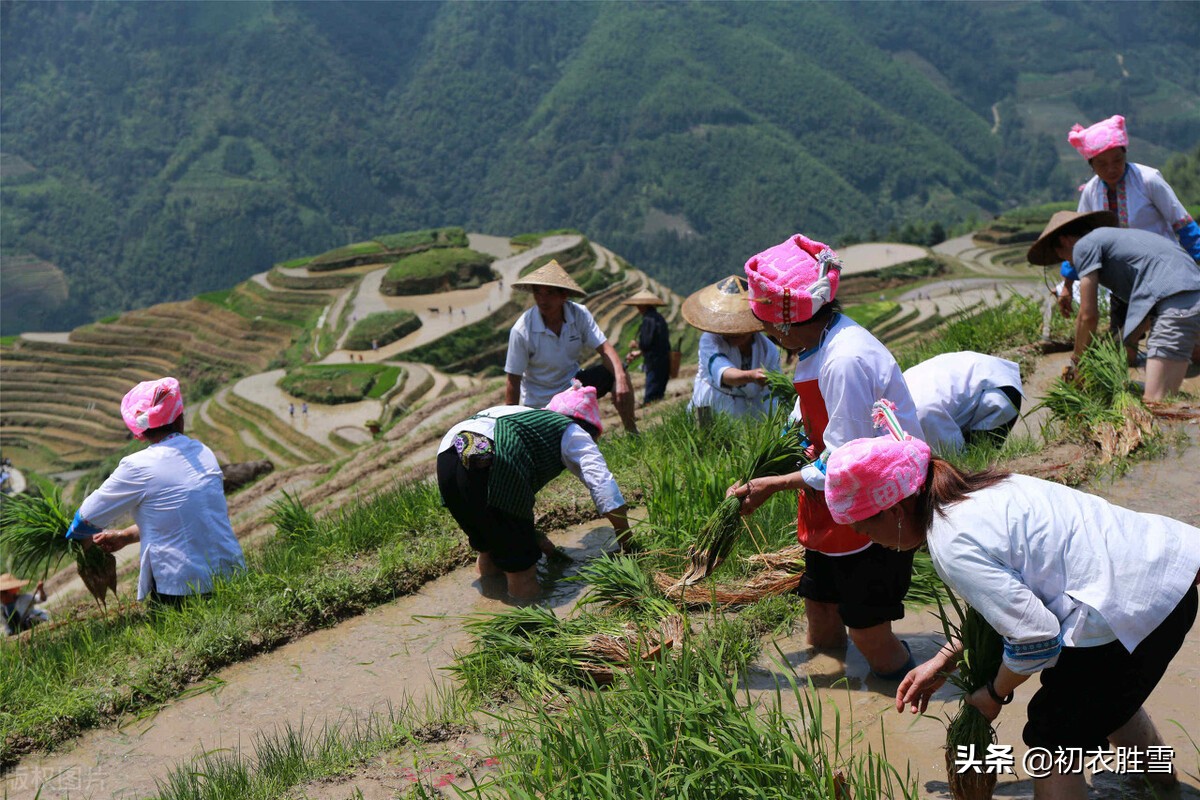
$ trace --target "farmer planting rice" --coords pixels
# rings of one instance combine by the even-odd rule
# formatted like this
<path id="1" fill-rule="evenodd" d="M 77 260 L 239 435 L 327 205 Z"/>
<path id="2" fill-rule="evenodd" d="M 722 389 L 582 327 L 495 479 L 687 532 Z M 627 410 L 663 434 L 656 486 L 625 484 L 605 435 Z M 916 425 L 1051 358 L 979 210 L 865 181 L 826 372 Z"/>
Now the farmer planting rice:
<path id="1" fill-rule="evenodd" d="M 1200 333 L 1200 270 L 1179 245 L 1147 231 L 1116 228 L 1116 217 L 1110 210 L 1085 213 L 1063 211 L 1054 214 L 1039 238 L 1027 253 L 1030 263 L 1049 266 L 1059 259 L 1070 259 L 1080 275 L 1080 305 L 1076 323 L 1073 364 L 1077 363 L 1096 332 L 1098 321 L 1098 287 L 1103 286 L 1129 305 L 1121 337 L 1127 344 L 1135 342 L 1142 323 L 1150 321 L 1144 399 L 1158 402 L 1180 389 Z"/>
<path id="2" fill-rule="evenodd" d="M 1133 512 L 1086 493 L 1035 478 L 992 471 L 965 473 L 931 454 L 927 444 L 906 434 L 893 416 L 886 425 L 892 436 L 856 439 L 832 451 L 827 463 L 826 497 L 833 517 L 881 546 L 908 553 L 926 544 L 938 574 L 1003 636 L 1003 661 L 992 679 L 965 699 L 989 721 L 996 718 L 1021 684 L 1040 671 L 1041 687 L 1030 700 L 1023 738 L 1028 747 L 1100 749 L 1107 744 L 1144 749 L 1164 744 L 1143 706 L 1195 622 L 1200 564 L 1200 529 L 1158 515 Z M 958 644 L 953 641 L 902 680 L 896 695 L 897 709 L 921 713 L 958 659 Z M 1036 798 L 1086 798 L 1088 788 L 1081 770 L 1034 779 Z M 1178 782 L 1173 772 L 1139 776 L 1171 786 Z"/>
<path id="3" fill-rule="evenodd" d="M 840 267 L 836 254 L 825 245 L 798 234 L 784 242 L 752 257 L 745 265 L 751 309 L 765 332 L 785 349 L 798 352 L 794 381 L 805 431 L 814 454 L 873 434 L 870 418 L 871 405 L 882 396 L 898 398 L 898 414 L 909 430 L 920 431 L 916 410 L 897 363 L 887 348 L 851 319 L 841 314 L 836 297 Z M 821 495 L 825 476 L 816 465 L 783 475 L 752 480 L 730 487 L 730 493 L 742 499 L 741 513 L 750 514 L 777 491 L 800 490 L 797 529 L 798 542 L 806 547 L 806 574 L 797 591 L 805 598 L 809 645 L 821 648 L 845 647 L 847 632 L 878 677 L 898 681 L 915 665 L 907 647 L 892 633 L 892 622 L 904 617 L 903 601 L 911 580 L 912 554 L 887 549 L 832 519 Z"/>
<path id="4" fill-rule="evenodd" d="M 1143 230 L 1162 236 L 1171 242 L 1178 242 L 1196 263 L 1200 263 L 1200 227 L 1192 218 L 1160 171 L 1144 165 L 1127 161 L 1128 136 L 1124 116 L 1116 115 L 1085 128 L 1076 123 L 1068 134 L 1068 141 L 1087 161 L 1095 175 L 1080 190 L 1080 199 L 1076 210 L 1081 213 L 1107 210 L 1115 213 L 1118 227 Z M 1060 269 L 1063 279 L 1059 293 L 1059 305 L 1064 315 L 1070 315 L 1078 271 L 1069 260 L 1063 260 Z M 1124 326 L 1128 303 L 1116 297 L 1110 303 L 1110 330 L 1119 335 Z M 1137 340 L 1126 344 L 1130 366 L 1134 365 L 1137 354 Z M 1144 330 L 1135 337 L 1140 340 Z"/>
<path id="5" fill-rule="evenodd" d="M 933 449 L 943 453 L 962 449 L 976 440 L 990 438 L 998 445 L 1003 443 L 1019 416 L 1023 395 L 1019 366 L 1014 362 L 981 353 L 966 351 L 938 355 L 904 371 L 903 376 L 916 405 L 918 419 L 926 441 Z"/>
<path id="6" fill-rule="evenodd" d="M 145 449 L 124 458 L 102 485 L 84 500 L 66 534 L 68 538 L 87 539 L 110 554 L 134 542 L 141 542 L 138 599 L 177 606 L 188 595 L 210 593 L 214 577 L 244 568 L 243 552 L 230 524 L 223 488 L 223 474 L 212 451 L 202 443 L 184 435 L 184 404 L 178 380 L 167 377 L 140 383 L 124 395 L 120 415 L 135 438 L 150 443 Z M 129 515 L 136 524 L 120 530 L 102 530 Z"/>
<path id="7" fill-rule="evenodd" d="M 510 405 L 520 404 L 532 408 L 543 408 L 555 394 L 569 388 L 573 379 L 596 388 L 598 398 L 610 393 L 627 432 L 637 433 L 633 396 L 628 376 L 620 357 L 586 307 L 568 299 L 572 296 L 583 298 L 587 293 L 553 260 L 512 284 L 514 288 L 530 290 L 535 304 L 520 316 L 511 330 L 504 370 L 507 376 L 504 401 Z M 600 354 L 603 363 L 581 371 L 579 362 L 590 350 Z"/>
<path id="8" fill-rule="evenodd" d="M 667 321 L 656 308 L 667 303 L 650 291 L 641 291 L 622 303 L 636 308 L 641 317 L 638 335 L 625 360 L 626 366 L 642 356 L 646 378 L 643 403 L 647 404 L 663 398 L 670 372 L 670 332 Z"/>
<path id="9" fill-rule="evenodd" d="M 472 548 L 478 551 L 477 565 L 480 577 L 505 574 L 509 595 L 524 599 L 536 596 L 540 590 L 534 567 L 542 553 L 554 551 L 547 538 L 539 536 L 534 525 L 535 494 L 566 468 L 587 486 L 598 512 L 606 516 L 614 527 L 622 551 L 629 547 L 627 505 L 595 441 L 602 431 L 595 387 L 576 386 L 552 397 L 545 411 L 517 405 L 491 407 L 452 427 L 441 440 L 437 460 L 438 485 L 444 503 L 467 536 Z"/>
<path id="10" fill-rule="evenodd" d="M 5 572 L 0 578 L 0 615 L 3 619 L 4 628 L 6 635 L 15 635 L 36 625 L 50 620 L 49 614 L 45 610 L 37 608 L 37 604 L 45 602 L 47 597 L 42 580 L 38 582 L 33 593 L 20 592 L 30 582 Z"/>
<path id="11" fill-rule="evenodd" d="M 734 416 L 769 413 L 774 403 L 767 385 L 767 371 L 779 371 L 779 350 L 762 332 L 762 326 L 750 310 L 745 280 L 734 275 L 689 295 L 682 305 L 682 313 L 689 324 L 702 331 L 699 341 L 699 360 L 690 407 L 702 422 L 713 413 L 724 413 Z"/>

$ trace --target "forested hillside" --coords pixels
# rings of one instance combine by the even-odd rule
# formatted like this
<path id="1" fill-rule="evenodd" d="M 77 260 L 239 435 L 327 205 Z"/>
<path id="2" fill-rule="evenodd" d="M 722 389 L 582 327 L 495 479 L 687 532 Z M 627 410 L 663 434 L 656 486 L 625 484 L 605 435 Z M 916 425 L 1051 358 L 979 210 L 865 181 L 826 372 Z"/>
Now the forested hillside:
<path id="1" fill-rule="evenodd" d="M 610 243 L 658 278 L 684 292 L 727 272 L 754 250 L 797 229 L 839 243 L 889 233 L 919 239 L 1017 203 L 1069 199 L 1087 168 L 1064 144 L 1069 124 L 1124 112 L 1134 138 L 1131 157 L 1157 166 L 1200 141 L 1200 78 L 1194 65 L 1200 18 L 1188 4 L 864 3 L 148 3 L 23 2 L 0 3 L 0 104 L 4 333 L 41 327 L 63 329 L 125 309 L 227 286 L 277 262 L 394 230 L 439 226 L 450 220 L 493 233 L 573 227 Z"/>

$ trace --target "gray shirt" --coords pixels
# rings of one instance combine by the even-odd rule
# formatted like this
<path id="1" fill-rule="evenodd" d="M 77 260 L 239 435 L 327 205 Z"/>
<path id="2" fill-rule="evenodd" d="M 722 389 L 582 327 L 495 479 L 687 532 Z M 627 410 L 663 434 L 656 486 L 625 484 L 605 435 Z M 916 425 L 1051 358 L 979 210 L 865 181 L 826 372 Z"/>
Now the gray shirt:
<path id="1" fill-rule="evenodd" d="M 1097 272 L 1099 283 L 1129 304 L 1122 337 L 1127 339 L 1163 299 L 1185 292 L 1200 291 L 1200 268 L 1180 245 L 1156 234 L 1141 230 L 1105 227 L 1096 229 L 1080 239 L 1074 247 L 1072 261 L 1080 277 Z"/>

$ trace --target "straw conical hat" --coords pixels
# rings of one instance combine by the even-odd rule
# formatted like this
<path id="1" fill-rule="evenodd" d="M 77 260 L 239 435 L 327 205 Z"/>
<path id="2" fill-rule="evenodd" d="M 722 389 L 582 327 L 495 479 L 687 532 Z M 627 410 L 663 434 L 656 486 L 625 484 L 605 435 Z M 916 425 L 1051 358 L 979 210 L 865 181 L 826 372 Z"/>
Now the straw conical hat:
<path id="1" fill-rule="evenodd" d="M 9 573 L 5 573 L 0 576 L 0 591 L 7 591 L 21 588 L 25 586 L 29 581 L 21 579 Z"/>
<path id="2" fill-rule="evenodd" d="M 648 291 L 642 291 L 621 302 L 623 305 L 634 306 L 661 306 L 666 305 L 666 302 L 653 293 Z"/>
<path id="3" fill-rule="evenodd" d="M 579 297 L 585 297 L 587 293 L 559 264 L 556 260 L 552 260 L 546 264 L 511 284 L 514 288 L 531 289 L 536 286 L 545 286 L 564 289 L 569 293 Z"/>
<path id="4" fill-rule="evenodd" d="M 1116 216 L 1112 211 L 1102 210 L 1085 213 L 1066 211 L 1059 211 L 1052 216 L 1043 232 L 1028 251 L 1027 259 L 1032 264 L 1046 266 L 1057 264 L 1061 260 L 1052 245 L 1063 228 L 1076 222 L 1086 222 L 1089 230 L 1099 227 L 1118 227 L 1118 221 Z"/>
<path id="5" fill-rule="evenodd" d="M 688 323 L 703 331 L 720 334 L 742 334 L 762 331 L 762 324 L 750 310 L 746 281 L 738 276 L 729 276 L 692 294 L 684 301 L 681 311 Z"/>

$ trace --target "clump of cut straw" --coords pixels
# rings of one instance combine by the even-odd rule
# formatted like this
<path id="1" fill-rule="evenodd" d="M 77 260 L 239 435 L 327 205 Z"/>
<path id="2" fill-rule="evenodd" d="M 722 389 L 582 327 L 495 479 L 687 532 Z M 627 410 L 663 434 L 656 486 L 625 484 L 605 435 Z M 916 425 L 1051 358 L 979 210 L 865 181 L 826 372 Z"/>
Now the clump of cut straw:
<path id="1" fill-rule="evenodd" d="M 677 583 L 680 588 L 689 586 L 707 577 L 728 556 L 743 528 L 740 517 L 741 498 L 731 496 L 725 498 L 711 514 L 688 551 L 690 566 Z M 805 461 L 799 428 L 795 426 L 788 427 L 782 435 L 775 435 L 769 424 L 766 429 L 770 435 L 761 445 L 755 456 L 741 472 L 743 482 L 765 477 L 787 474 L 796 471 Z"/>
<path id="2" fill-rule="evenodd" d="M 746 582 L 727 586 L 703 586 L 692 584 L 682 584 L 666 573 L 655 573 L 655 584 L 666 596 L 689 607 L 705 607 L 712 606 L 725 607 L 750 605 L 769 596 L 784 594 L 795 590 L 803 577 L 803 572 L 771 569 L 757 573 Z"/>
<path id="3" fill-rule="evenodd" d="M 988 751 L 988 747 L 997 741 L 996 734 L 989 721 L 973 706 L 964 699 L 994 678 L 1002 662 L 1003 644 L 1000 636 L 975 608 L 964 607 L 951 591 L 946 594 L 958 620 L 950 620 L 945 605 L 939 600 L 939 612 L 947 638 L 960 643 L 961 651 L 957 672 L 948 676 L 949 681 L 963 691 L 963 699 L 957 712 L 947 727 L 946 760 L 948 781 L 952 795 L 957 800 L 985 800 L 991 797 L 998 775 L 973 769 L 960 773 L 955 765 L 959 747 L 972 747 L 976 758 L 981 759 Z"/>

